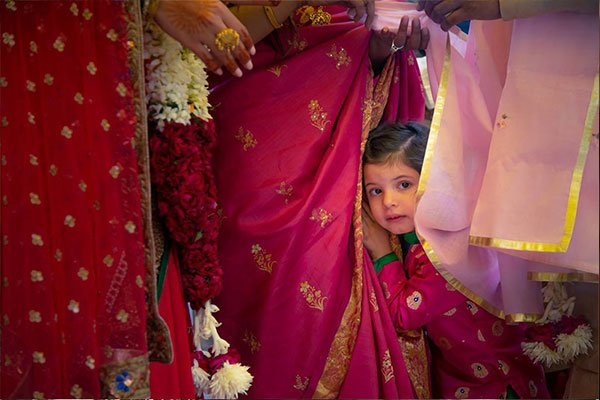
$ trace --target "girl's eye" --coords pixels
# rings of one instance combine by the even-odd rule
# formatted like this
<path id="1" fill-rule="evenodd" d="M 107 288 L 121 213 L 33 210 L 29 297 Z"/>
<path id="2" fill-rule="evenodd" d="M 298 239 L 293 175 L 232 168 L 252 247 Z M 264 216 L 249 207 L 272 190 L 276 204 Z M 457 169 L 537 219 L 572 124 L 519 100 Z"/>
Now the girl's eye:
<path id="1" fill-rule="evenodd" d="M 411 183 L 406 181 L 404 181 L 399 183 L 399 187 L 403 189 L 408 189 L 411 185 Z"/>
<path id="2" fill-rule="evenodd" d="M 369 194 L 372 196 L 376 196 L 381 194 L 382 192 L 382 190 L 378 188 L 374 188 L 374 189 L 369 190 Z"/>

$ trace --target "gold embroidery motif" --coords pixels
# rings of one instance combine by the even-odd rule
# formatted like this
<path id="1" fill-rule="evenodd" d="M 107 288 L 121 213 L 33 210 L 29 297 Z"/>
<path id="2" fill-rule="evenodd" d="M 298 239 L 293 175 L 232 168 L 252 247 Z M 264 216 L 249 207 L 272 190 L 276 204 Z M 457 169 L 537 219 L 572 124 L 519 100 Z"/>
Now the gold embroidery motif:
<path id="1" fill-rule="evenodd" d="M 509 366 L 504 361 L 500 360 L 498 360 L 498 366 L 501 371 L 507 376 L 510 370 Z"/>
<path id="2" fill-rule="evenodd" d="M 389 349 L 385 351 L 382 361 L 382 365 L 381 370 L 382 373 L 384 378 L 384 382 L 386 383 L 391 380 L 394 376 L 394 372 Z"/>
<path id="3" fill-rule="evenodd" d="M 51 164 L 49 168 L 49 172 L 52 176 L 56 176 L 58 171 L 58 168 L 53 164 Z"/>
<path id="4" fill-rule="evenodd" d="M 85 19 L 89 21 L 92 18 L 93 14 L 90 10 L 86 8 L 82 14 L 82 15 Z"/>
<path id="5" fill-rule="evenodd" d="M 453 308 L 449 310 L 442 315 L 446 316 L 451 316 L 455 314 L 457 310 L 456 308 Z"/>
<path id="6" fill-rule="evenodd" d="M 249 347 L 252 354 L 254 354 L 260 350 L 261 345 L 257 338 L 251 332 L 247 331 L 246 331 L 243 338 L 243 341 L 248 344 Z"/>
<path id="7" fill-rule="evenodd" d="M 474 315 L 478 312 L 478 308 L 474 303 L 470 301 L 466 301 L 466 306 L 471 313 L 473 315 Z"/>
<path id="8" fill-rule="evenodd" d="M 117 313 L 116 318 L 116 319 L 123 323 L 126 323 L 128 320 L 129 315 L 125 310 L 122 309 Z"/>
<path id="9" fill-rule="evenodd" d="M 489 374 L 487 369 L 480 363 L 474 363 L 470 365 L 473 370 L 473 374 L 477 377 L 479 378 L 483 378 L 485 377 Z"/>
<path id="10" fill-rule="evenodd" d="M 62 258 L 63 254 L 61 250 L 59 249 L 58 248 L 55 252 L 54 259 L 55 257 L 56 261 L 62 261 Z"/>
<path id="11" fill-rule="evenodd" d="M 114 30 L 115 29 L 111 29 L 107 32 L 106 36 L 108 39 L 114 42 L 116 42 L 118 38 L 118 36 Z"/>
<path id="12" fill-rule="evenodd" d="M 38 159 L 36 155 L 30 154 L 29 156 L 30 164 L 35 166 L 39 165 Z"/>
<path id="13" fill-rule="evenodd" d="M 6 78 L 4 77 L 0 77 L 0 87 L 3 87 L 4 88 L 8 86 L 8 83 Z"/>
<path id="14" fill-rule="evenodd" d="M 492 326 L 492 332 L 494 336 L 501 336 L 503 333 L 503 325 L 501 321 L 499 320 L 498 320 L 494 322 Z"/>
<path id="15" fill-rule="evenodd" d="M 136 225 L 132 222 L 134 221 L 128 221 L 124 226 L 125 230 L 131 234 L 135 233 L 136 227 Z"/>
<path id="16" fill-rule="evenodd" d="M 322 295 L 320 290 L 316 290 L 316 288 L 311 285 L 306 281 L 300 283 L 300 291 L 308 304 L 310 308 L 319 309 L 317 310 L 324 311 L 324 304 L 327 297 Z"/>
<path id="17" fill-rule="evenodd" d="M 64 51 L 65 45 L 64 38 L 60 36 L 54 41 L 53 46 L 57 51 L 62 52 Z"/>
<path id="18" fill-rule="evenodd" d="M 275 65 L 267 69 L 269 71 L 275 75 L 276 77 L 280 77 L 281 74 L 283 70 L 283 68 L 287 68 L 287 65 L 283 64 L 281 65 Z"/>
<path id="19" fill-rule="evenodd" d="M 340 48 L 339 53 L 337 50 L 337 46 L 333 43 L 330 51 L 326 55 L 336 61 L 336 69 L 340 70 L 340 67 L 345 66 L 349 66 L 352 60 L 350 56 L 348 56 L 347 52 L 344 48 Z"/>
<path id="20" fill-rule="evenodd" d="M 387 282 L 383 282 L 382 285 L 382 290 L 385 298 L 388 299 L 390 298 L 391 294 L 389 291 L 389 290 Z"/>
<path id="21" fill-rule="evenodd" d="M 32 354 L 34 364 L 35 363 L 44 364 L 46 361 L 45 357 L 43 352 L 34 351 Z"/>
<path id="22" fill-rule="evenodd" d="M 95 75 L 97 71 L 97 68 L 94 62 L 89 62 L 86 68 L 91 75 Z"/>
<path id="23" fill-rule="evenodd" d="M 102 128 L 105 132 L 108 132 L 111 126 L 107 119 L 102 119 L 100 124 Z"/>
<path id="24" fill-rule="evenodd" d="M 304 39 L 300 39 L 299 33 L 298 32 L 294 32 L 292 39 L 288 39 L 288 45 L 299 52 L 303 51 L 308 45 L 307 41 Z"/>
<path id="25" fill-rule="evenodd" d="M 415 61 L 412 55 L 409 55 L 407 59 L 408 65 L 414 65 Z"/>
<path id="26" fill-rule="evenodd" d="M 86 281 L 88 278 L 89 272 L 86 268 L 82 267 L 78 270 L 77 276 L 83 281 Z"/>
<path id="27" fill-rule="evenodd" d="M 319 208 L 319 210 L 313 209 L 312 212 L 311 217 L 308 219 L 315 221 L 320 222 L 320 227 L 323 228 L 329 223 L 333 220 L 333 216 L 323 208 Z"/>
<path id="28" fill-rule="evenodd" d="M 110 255 L 106 255 L 103 260 L 103 263 L 108 267 L 112 267 L 114 260 L 112 256 Z"/>
<path id="29" fill-rule="evenodd" d="M 413 291 L 413 293 L 406 298 L 406 302 L 409 308 L 413 310 L 417 310 L 420 307 L 422 299 L 422 295 L 417 291 Z"/>
<path id="30" fill-rule="evenodd" d="M 96 200 L 93 205 L 94 209 L 98 211 L 100 210 L 100 204 L 98 200 Z"/>
<path id="31" fill-rule="evenodd" d="M 500 119 L 496 124 L 496 126 L 500 129 L 502 129 L 506 127 L 507 125 L 507 121 L 508 117 L 506 114 L 502 114 Z"/>
<path id="32" fill-rule="evenodd" d="M 272 260 L 272 254 L 267 253 L 259 244 L 254 244 L 251 249 L 251 253 L 253 254 L 254 261 L 255 261 L 259 269 L 267 272 L 270 274 L 273 268 L 277 262 Z"/>
<path id="33" fill-rule="evenodd" d="M 32 270 L 31 273 L 31 281 L 34 282 L 42 282 L 44 278 L 42 272 L 37 270 Z"/>
<path id="34" fill-rule="evenodd" d="M 35 193 L 29 193 L 30 199 L 31 204 L 38 205 L 42 204 L 41 203 L 39 196 Z"/>
<path id="35" fill-rule="evenodd" d="M 70 11 L 74 16 L 78 16 L 79 11 L 76 3 L 72 3 L 69 9 Z"/>
<path id="36" fill-rule="evenodd" d="M 33 125 L 37 124 L 36 123 L 35 119 L 35 115 L 30 112 L 27 113 L 28 117 L 28 122 Z"/>
<path id="37" fill-rule="evenodd" d="M 125 97 L 127 93 L 127 89 L 125 85 L 121 82 L 117 85 L 116 89 L 117 93 L 122 97 Z"/>
<path id="38" fill-rule="evenodd" d="M 141 276 L 139 275 L 137 275 L 135 280 L 136 284 L 139 288 L 142 288 L 143 286 L 143 280 Z"/>
<path id="39" fill-rule="evenodd" d="M 54 78 L 51 74 L 47 73 L 46 73 L 44 77 L 44 83 L 49 86 L 53 85 L 54 79 Z"/>
<path id="40" fill-rule="evenodd" d="M 237 134 L 235 135 L 235 139 L 236 139 L 241 143 L 243 144 L 243 150 L 246 151 L 250 148 L 254 148 L 257 144 L 257 140 L 249 130 L 248 131 L 247 129 L 245 134 L 244 131 L 243 127 L 240 127 Z"/>
<path id="41" fill-rule="evenodd" d="M 467 387 L 460 387 L 455 391 L 455 395 L 456 399 L 465 399 L 469 397 L 469 393 L 470 389 Z"/>
<path id="42" fill-rule="evenodd" d="M 45 397 L 44 393 L 39 391 L 34 391 L 33 394 L 33 398 L 36 400 L 43 400 Z"/>
<path id="43" fill-rule="evenodd" d="M 121 167 L 120 163 L 115 164 L 117 165 L 112 166 L 110 170 L 109 169 L 109 174 L 115 179 L 117 179 L 119 176 L 122 170 L 122 165 Z"/>
<path id="44" fill-rule="evenodd" d="M 35 310 L 30 310 L 29 313 L 29 318 L 30 322 L 38 323 L 42 320 L 40 312 Z"/>
<path id="45" fill-rule="evenodd" d="M 481 331 L 481 330 L 478 329 L 477 332 L 477 336 L 479 341 L 483 342 L 487 341 L 486 340 Z"/>
<path id="46" fill-rule="evenodd" d="M 307 389 L 309 381 L 309 379 L 308 377 L 304 377 L 304 378 L 299 375 L 296 375 L 295 379 L 295 383 L 293 387 L 298 390 L 303 391 Z"/>
<path id="47" fill-rule="evenodd" d="M 61 135 L 66 138 L 71 140 L 73 132 L 69 127 L 65 126 L 64 126 L 61 131 Z"/>
<path id="48" fill-rule="evenodd" d="M 84 100 L 84 98 L 82 94 L 78 92 L 74 95 L 74 101 L 79 104 L 82 105 Z"/>
<path id="49" fill-rule="evenodd" d="M 67 215 L 64 220 L 64 225 L 65 225 L 72 228 L 75 226 L 76 219 L 72 216 L 71 215 Z"/>
<path id="50" fill-rule="evenodd" d="M 70 393 L 71 396 L 78 399 L 82 397 L 82 389 L 80 385 L 76 384 L 72 386 Z"/>
<path id="51" fill-rule="evenodd" d="M 373 308 L 374 312 L 377 312 L 379 309 L 377 302 L 375 290 L 372 287 L 371 289 L 369 299 L 370 303 Z"/>
<path id="52" fill-rule="evenodd" d="M 80 309 L 80 303 L 75 300 L 70 300 L 70 301 L 67 308 L 68 308 L 68 310 L 76 314 L 79 313 Z"/>
<path id="53" fill-rule="evenodd" d="M 27 80 L 26 83 L 26 89 L 31 92 L 35 92 L 36 90 L 36 85 L 33 81 Z"/>
<path id="54" fill-rule="evenodd" d="M 310 100 L 308 107 L 309 113 L 310 115 L 311 125 L 323 132 L 327 124 L 328 124 L 332 121 L 327 120 L 328 113 L 324 111 L 317 100 L 313 99 L 314 100 Z"/>
<path id="55" fill-rule="evenodd" d="M 15 44 L 14 35 L 7 32 L 2 33 L 3 43 L 9 46 L 9 47 L 13 47 Z"/>
<path id="56" fill-rule="evenodd" d="M 289 204 L 288 203 L 289 198 L 292 196 L 293 191 L 293 187 L 290 185 L 286 184 L 285 180 L 281 182 L 279 188 L 275 190 L 278 194 L 283 196 L 285 204 Z"/>
<path id="57" fill-rule="evenodd" d="M 86 358 L 85 364 L 88 368 L 92 370 L 95 369 L 95 359 L 90 355 L 89 354 Z"/>
<path id="58" fill-rule="evenodd" d="M 35 234 L 33 234 L 31 235 L 32 239 L 32 244 L 36 246 L 43 246 L 44 244 L 43 240 L 41 236 L 42 235 Z"/>
<path id="59" fill-rule="evenodd" d="M 12 11 L 16 11 L 16 7 L 15 0 L 6 0 L 6 8 Z"/>
<path id="60" fill-rule="evenodd" d="M 313 26 L 318 25 L 326 25 L 330 23 L 332 17 L 330 13 L 324 11 L 323 6 L 319 6 L 315 10 L 315 7 L 307 5 L 299 8 L 296 12 L 297 15 L 300 15 L 300 20 L 299 20 L 301 24 L 307 24 L 309 21 Z"/>
<path id="61" fill-rule="evenodd" d="M 8 120 L 6 116 L 3 116 L 1 120 L 1 126 L 3 127 L 7 127 L 9 123 L 8 124 Z"/>
<path id="62" fill-rule="evenodd" d="M 535 384 L 531 379 L 528 384 L 529 390 L 532 398 L 536 397 L 538 392 L 537 386 Z"/>

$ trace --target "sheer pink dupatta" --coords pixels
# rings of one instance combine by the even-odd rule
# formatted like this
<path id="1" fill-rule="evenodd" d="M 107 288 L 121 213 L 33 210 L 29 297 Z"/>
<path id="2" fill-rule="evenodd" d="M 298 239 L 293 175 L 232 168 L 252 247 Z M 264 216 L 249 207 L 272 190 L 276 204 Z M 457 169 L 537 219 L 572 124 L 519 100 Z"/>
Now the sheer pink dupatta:
<path id="1" fill-rule="evenodd" d="M 415 398 L 391 322 L 380 316 L 385 308 L 376 280 L 363 262 L 360 222 L 360 169 L 361 145 L 368 131 L 382 114 L 387 97 L 380 93 L 388 89 L 410 91 L 398 80 L 394 85 L 391 73 L 375 90 L 369 71 L 367 51 L 369 35 L 362 25 L 351 23 L 344 11 L 339 8 L 330 25 L 280 29 L 277 34 L 258 44 L 254 70 L 241 79 L 223 82 L 215 88 L 211 102 L 215 107 L 214 116 L 219 137 L 215 168 L 223 213 L 220 250 L 224 272 L 224 291 L 215 301 L 222 309 L 218 316 L 224 334 L 240 351 L 255 378 L 249 396 L 264 398 L 328 397 Z M 423 103 L 421 91 L 412 91 L 412 95 L 396 97 Z M 416 64 L 409 71 L 418 82 Z M 423 115 L 405 111 L 414 120 Z M 375 306 L 371 306 L 371 294 L 375 295 Z M 410 108 L 395 104 L 396 110 Z"/>

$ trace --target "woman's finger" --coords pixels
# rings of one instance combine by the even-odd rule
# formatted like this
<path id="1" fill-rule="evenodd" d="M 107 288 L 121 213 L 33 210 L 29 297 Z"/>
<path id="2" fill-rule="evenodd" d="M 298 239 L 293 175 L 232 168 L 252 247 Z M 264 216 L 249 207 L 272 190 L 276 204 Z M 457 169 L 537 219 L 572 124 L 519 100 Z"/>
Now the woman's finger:
<path id="1" fill-rule="evenodd" d="M 404 15 L 401 19 L 401 21 L 399 26 L 398 31 L 393 41 L 393 44 L 398 47 L 402 47 L 405 46 L 407 37 L 407 33 L 409 21 L 409 17 Z"/>
<path id="2" fill-rule="evenodd" d="M 460 6 L 460 0 L 443 0 L 443 1 L 434 6 L 431 13 L 430 18 L 436 23 L 440 24 L 448 13 L 450 13 L 455 10 Z"/>
<path id="3" fill-rule="evenodd" d="M 373 21 L 375 17 L 375 9 L 374 0 L 366 0 L 367 18 L 365 24 L 365 25 L 369 30 L 371 28 Z"/>
<path id="4" fill-rule="evenodd" d="M 421 32 L 421 44 L 420 48 L 422 49 L 426 49 L 428 46 L 430 38 L 430 33 L 428 28 L 424 28 Z"/>
<path id="5" fill-rule="evenodd" d="M 351 5 L 354 9 L 356 13 L 356 14 L 353 21 L 358 22 L 362 19 L 366 12 L 366 8 L 364 2 L 364 0 L 350 0 Z"/>
<path id="6" fill-rule="evenodd" d="M 245 26 L 225 7 L 225 12 L 222 13 L 222 17 L 224 24 L 238 32 L 241 40 L 246 49 L 252 56 L 256 53 L 255 48 L 252 39 Z"/>
<path id="7" fill-rule="evenodd" d="M 203 45 L 198 43 L 194 43 L 194 45 L 188 47 L 191 51 L 195 53 L 205 64 L 208 70 L 218 75 L 222 75 L 223 73 L 222 68 L 221 70 L 220 65 L 211 54 L 211 50 Z"/>
<path id="8" fill-rule="evenodd" d="M 412 23 L 411 35 L 409 38 L 407 42 L 407 47 L 410 49 L 414 50 L 419 48 L 421 43 L 421 27 L 419 18 L 413 18 Z"/>
<path id="9" fill-rule="evenodd" d="M 440 26 L 441 26 L 442 30 L 447 31 L 453 26 L 467 19 L 467 18 L 466 14 L 463 8 L 459 8 L 446 17 L 442 22 Z"/>

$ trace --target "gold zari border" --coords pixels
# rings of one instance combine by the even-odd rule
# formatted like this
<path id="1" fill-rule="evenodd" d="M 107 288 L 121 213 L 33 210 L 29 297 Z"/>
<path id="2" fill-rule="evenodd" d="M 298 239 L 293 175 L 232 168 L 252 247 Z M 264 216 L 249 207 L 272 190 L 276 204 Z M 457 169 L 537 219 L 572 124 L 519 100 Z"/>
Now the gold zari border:
<path id="1" fill-rule="evenodd" d="M 528 272 L 528 279 L 532 281 L 545 282 L 582 282 L 597 283 L 599 282 L 599 278 L 598 274 L 583 272 L 564 273 L 550 272 Z"/>
<path id="2" fill-rule="evenodd" d="M 572 236 L 577 210 L 583 174 L 589 148 L 592 132 L 594 119 L 599 102 L 599 75 L 597 71 L 594 80 L 591 97 L 587 110 L 585 123 L 577 160 L 575 166 L 572 177 L 566 212 L 564 229 L 560 243 L 543 243 L 474 236 L 470 236 L 469 244 L 482 247 L 490 247 L 525 251 L 548 252 L 567 252 Z"/>

